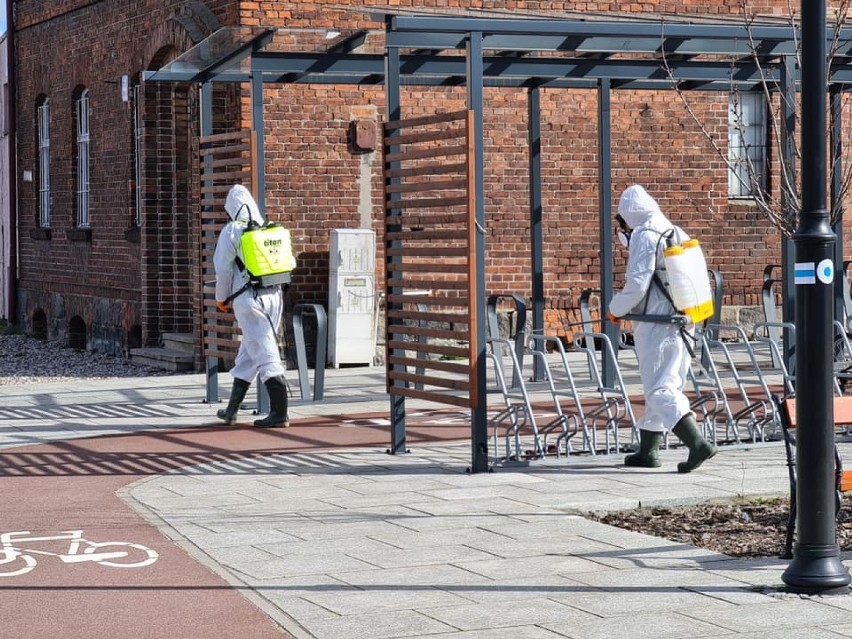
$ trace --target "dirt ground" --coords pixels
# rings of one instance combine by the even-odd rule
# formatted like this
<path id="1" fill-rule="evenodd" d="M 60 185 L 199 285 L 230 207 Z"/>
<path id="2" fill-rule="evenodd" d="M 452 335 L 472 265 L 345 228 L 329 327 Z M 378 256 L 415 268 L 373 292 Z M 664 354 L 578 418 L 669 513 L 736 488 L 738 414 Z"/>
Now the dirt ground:
<path id="1" fill-rule="evenodd" d="M 645 508 L 594 515 L 589 518 L 614 526 L 689 544 L 735 557 L 746 558 L 783 555 L 785 537 L 789 511 L 788 498 L 756 498 L 678 508 Z M 852 504 L 844 503 L 838 517 L 837 532 L 841 551 L 852 550 Z"/>

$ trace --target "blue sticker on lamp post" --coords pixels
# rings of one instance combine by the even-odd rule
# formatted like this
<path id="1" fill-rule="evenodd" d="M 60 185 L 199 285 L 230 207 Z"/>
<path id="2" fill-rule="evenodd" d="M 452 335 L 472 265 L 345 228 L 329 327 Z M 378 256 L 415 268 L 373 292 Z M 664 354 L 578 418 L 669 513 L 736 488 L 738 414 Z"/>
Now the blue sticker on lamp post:
<path id="1" fill-rule="evenodd" d="M 794 285 L 807 284 L 816 284 L 816 270 L 814 262 L 808 262 L 806 263 L 796 263 L 794 270 Z"/>
<path id="2" fill-rule="evenodd" d="M 832 260 L 827 258 L 820 261 L 816 269 L 816 275 L 820 282 L 826 284 L 830 284 L 833 282 L 834 270 L 834 266 Z"/>

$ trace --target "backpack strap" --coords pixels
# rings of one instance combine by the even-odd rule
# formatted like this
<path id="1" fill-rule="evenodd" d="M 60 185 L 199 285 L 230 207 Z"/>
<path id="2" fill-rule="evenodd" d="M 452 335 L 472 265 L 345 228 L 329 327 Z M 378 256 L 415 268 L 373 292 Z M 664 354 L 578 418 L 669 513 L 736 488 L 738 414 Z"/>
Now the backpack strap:
<path id="1" fill-rule="evenodd" d="M 224 300 L 225 303 L 229 303 L 244 292 L 251 287 L 251 279 L 249 276 L 249 280 L 239 289 Z M 246 268 L 244 262 L 237 254 L 234 259 L 236 265 L 241 272 L 246 273 Z M 253 228 L 261 227 L 249 217 L 248 221 L 241 234 Z"/>
<path id="2" fill-rule="evenodd" d="M 244 292 L 252 286 L 250 281 L 243 286 L 224 300 L 224 303 L 227 304 L 229 303 Z"/>

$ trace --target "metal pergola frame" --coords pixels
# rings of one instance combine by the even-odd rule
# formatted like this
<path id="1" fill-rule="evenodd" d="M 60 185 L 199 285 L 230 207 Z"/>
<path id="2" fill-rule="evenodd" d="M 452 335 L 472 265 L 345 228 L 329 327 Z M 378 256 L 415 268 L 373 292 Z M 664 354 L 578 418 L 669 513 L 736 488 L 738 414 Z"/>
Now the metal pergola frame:
<path id="1" fill-rule="evenodd" d="M 748 91 L 775 87 L 788 98 L 782 101 L 782 146 L 786 167 L 793 167 L 793 106 L 799 81 L 795 58 L 799 35 L 788 24 L 687 22 L 672 15 L 664 19 L 595 20 L 426 15 L 399 15 L 390 12 L 374 15 L 385 27 L 385 53 L 381 55 L 355 53 L 365 34 L 359 31 L 326 52 L 269 52 L 261 49 L 274 37 L 274 29 L 260 29 L 226 53 L 194 65 L 181 64 L 181 58 L 158 71 L 145 73 L 145 81 L 196 82 L 202 86 L 202 134 L 210 134 L 212 82 L 250 83 L 252 119 L 262 168 L 264 131 L 263 88 L 265 83 L 385 85 L 387 120 L 401 120 L 401 90 L 403 86 L 466 86 L 468 108 L 474 112 L 475 218 L 485 228 L 483 129 L 484 87 L 518 87 L 528 92 L 530 196 L 532 324 L 534 331 L 544 326 L 544 295 L 539 101 L 541 88 L 593 88 L 598 94 L 600 287 L 603 314 L 613 293 L 610 94 L 617 89 L 651 90 Z M 478 233 L 475 251 L 477 278 L 475 299 L 478 337 L 477 392 L 482 400 L 472 410 L 472 473 L 488 470 L 485 336 L 486 332 L 485 249 L 483 236 Z M 852 85 L 852 29 L 841 29 L 829 75 L 829 88 L 835 98 Z M 391 395 L 391 453 L 406 451 L 404 397 Z M 792 241 L 783 241 L 784 317 L 793 317 Z M 842 273 L 842 242 L 836 244 L 836 271 Z M 839 170 L 832 171 L 832 195 L 839 194 Z M 257 196 L 263 208 L 265 184 L 260 171 Z M 605 331 L 614 341 L 618 327 L 606 322 Z M 842 304 L 841 283 L 836 278 L 836 299 Z M 839 100 L 832 99 L 832 106 L 839 117 Z M 615 372 L 604 367 L 604 374 L 609 380 Z M 826 31 L 827 42 L 834 38 L 833 30 Z M 832 135 L 839 136 L 839 118 Z M 842 237 L 839 223 L 835 231 Z"/>

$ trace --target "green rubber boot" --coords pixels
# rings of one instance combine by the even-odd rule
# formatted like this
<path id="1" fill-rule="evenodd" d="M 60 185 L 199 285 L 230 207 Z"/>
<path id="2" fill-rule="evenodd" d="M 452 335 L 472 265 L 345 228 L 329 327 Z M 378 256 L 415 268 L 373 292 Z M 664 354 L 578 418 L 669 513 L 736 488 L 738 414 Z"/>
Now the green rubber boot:
<path id="1" fill-rule="evenodd" d="M 258 428 L 285 428 L 289 426 L 287 388 L 285 378 L 281 376 L 267 379 L 264 383 L 269 395 L 271 411 L 267 417 L 254 421 L 254 426 Z"/>
<path id="2" fill-rule="evenodd" d="M 234 424 L 240 407 L 250 386 L 250 382 L 238 378 L 234 378 L 230 397 L 227 408 L 218 410 L 217 417 L 230 425 Z"/>
<path id="3" fill-rule="evenodd" d="M 663 440 L 663 433 L 654 431 L 640 430 L 640 444 L 639 451 L 626 456 L 624 460 L 625 466 L 637 467 L 656 468 L 661 466 L 658 450 Z"/>
<path id="4" fill-rule="evenodd" d="M 690 449 L 687 461 L 678 463 L 677 468 L 679 473 L 687 473 L 696 469 L 707 460 L 712 458 L 719 450 L 704 438 L 693 415 L 687 413 L 675 426 L 672 432 Z"/>

